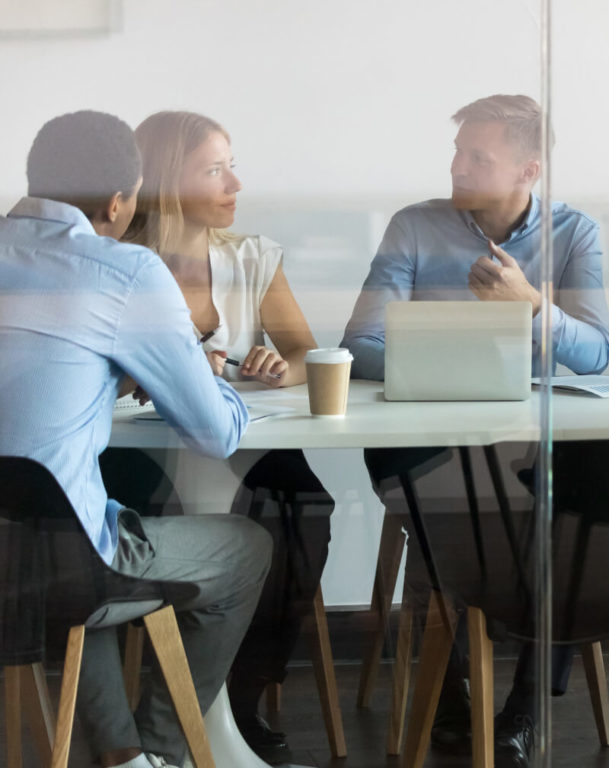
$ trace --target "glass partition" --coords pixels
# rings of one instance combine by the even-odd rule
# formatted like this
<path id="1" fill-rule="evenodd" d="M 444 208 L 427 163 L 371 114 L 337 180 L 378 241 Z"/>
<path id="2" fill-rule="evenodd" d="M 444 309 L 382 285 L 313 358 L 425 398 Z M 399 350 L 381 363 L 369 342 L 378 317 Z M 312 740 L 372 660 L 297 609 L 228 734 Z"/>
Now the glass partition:
<path id="1" fill-rule="evenodd" d="M 607 360 L 607 317 L 603 281 L 607 210 L 603 185 L 605 102 L 597 84 L 605 63 L 604 10 L 595 2 L 440 0 L 416 4 L 387 0 L 311 0 L 305 5 L 277 0 L 83 3 L 63 31 L 30 1 L 0 34 L 5 137 L 0 203 L 3 215 L 27 192 L 26 160 L 40 126 L 57 115 L 88 109 L 115 114 L 135 129 L 144 165 L 139 205 L 124 240 L 159 252 L 182 292 L 201 345 L 215 373 L 234 384 L 249 406 L 251 423 L 231 457 L 212 458 L 190 449 L 148 405 L 137 411 L 129 394 L 117 416 L 101 467 L 109 496 L 147 516 L 221 514 L 247 516 L 271 533 L 275 553 L 271 573 L 228 689 L 242 734 L 265 761 L 326 764 L 348 752 L 346 765 L 388 766 L 386 754 L 401 754 L 403 766 L 464 766 L 467 753 L 502 766 L 600 765 L 592 714 L 573 719 L 588 682 L 600 709 L 602 593 L 595 579 L 603 532 L 603 400 L 551 392 L 551 375 L 602 374 Z M 334 363 L 308 367 L 323 382 L 317 405 L 309 403 L 304 355 L 308 348 L 341 346 L 353 355 L 346 415 L 319 419 L 310 409 L 341 410 L 330 395 L 344 384 Z M 585 642 L 572 670 L 575 681 L 565 693 L 574 643 Z M 148 313 L 152 337 L 165 331 L 162 314 Z M 170 420 L 193 443 L 175 402 Z M 282 710 L 265 707 L 276 695 L 285 679 Z M 324 682 L 319 703 L 311 664 Z M 260 724 L 255 713 L 268 717 L 273 733 Z M 552 472 L 559 493 L 553 513 Z"/>

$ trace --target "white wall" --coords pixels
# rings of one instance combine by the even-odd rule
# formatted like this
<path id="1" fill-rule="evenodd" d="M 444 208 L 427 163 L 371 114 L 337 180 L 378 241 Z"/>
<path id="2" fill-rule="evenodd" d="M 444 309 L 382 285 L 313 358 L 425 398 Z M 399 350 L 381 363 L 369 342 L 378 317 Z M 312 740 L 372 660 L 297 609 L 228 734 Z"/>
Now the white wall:
<path id="1" fill-rule="evenodd" d="M 231 133 L 245 188 L 243 198 L 352 200 L 409 199 L 447 193 L 453 130 L 449 117 L 456 108 L 481 95 L 500 91 L 539 94 L 539 13 L 537 0 L 427 0 L 423 4 L 402 0 L 198 0 L 124 0 L 123 32 L 95 39 L 0 40 L 0 62 L 4 152 L 0 182 L 0 196 L 5 202 L 24 191 L 23 158 L 40 124 L 60 112 L 88 107 L 113 111 L 133 124 L 160 108 L 186 108 L 205 112 L 223 122 Z M 605 137 L 609 106 L 602 87 L 609 59 L 605 36 L 609 7 L 604 0 L 554 0 L 554 76 L 556 147 L 554 177 L 557 193 L 577 197 L 605 197 L 605 170 L 609 165 L 609 147 Z"/>
<path id="2" fill-rule="evenodd" d="M 449 116 L 467 101 L 496 92 L 524 92 L 538 98 L 540 87 L 538 0 L 307 0 L 124 0 L 124 21 L 121 33 L 94 39 L 0 41 L 0 89 L 3 145 L 0 163 L 0 209 L 25 192 L 24 159 L 38 127 L 52 116 L 84 107 L 118 113 L 133 125 L 155 110 L 180 107 L 203 112 L 219 120 L 229 129 L 243 184 L 236 228 L 264 233 L 286 244 L 286 271 L 321 343 L 337 343 L 390 212 L 408 202 L 449 193 L 449 167 L 455 130 Z M 601 212 L 609 195 L 604 179 L 609 167 L 609 101 L 602 88 L 603 76 L 609 69 L 609 50 L 605 38 L 609 13 L 607 0 L 555 0 L 554 78 L 556 147 L 553 177 L 557 196 L 578 201 L 590 200 Z M 329 603 L 361 603 L 368 600 L 381 512 L 364 479 L 358 451 L 338 456 L 313 455 L 312 460 L 337 495 L 333 549 L 324 584 Z"/>
<path id="3" fill-rule="evenodd" d="M 223 122 L 231 133 L 248 196 L 323 197 L 373 200 L 380 196 L 417 196 L 446 193 L 453 129 L 448 118 L 458 106 L 481 95 L 497 91 L 539 93 L 536 2 L 507 0 L 428 0 L 424 3 L 393 0 L 201 0 L 124 0 L 124 32 L 98 40 L 0 41 L 0 61 L 4 142 L 10 149 L 3 161 L 1 196 L 17 195 L 23 187 L 23 158 L 39 125 L 46 119 L 64 111 L 90 107 L 115 112 L 134 124 L 153 111 L 164 108 L 189 108 L 207 113 Z"/>

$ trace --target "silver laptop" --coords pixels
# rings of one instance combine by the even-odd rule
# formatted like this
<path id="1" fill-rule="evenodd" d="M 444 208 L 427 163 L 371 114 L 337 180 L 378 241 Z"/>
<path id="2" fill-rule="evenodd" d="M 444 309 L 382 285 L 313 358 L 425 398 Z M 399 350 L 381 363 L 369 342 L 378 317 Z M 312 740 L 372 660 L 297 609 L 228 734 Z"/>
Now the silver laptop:
<path id="1" fill-rule="evenodd" d="M 385 342 L 385 399 L 406 401 L 525 400 L 531 393 L 532 311 L 530 302 L 438 301 L 391 302 L 386 305 Z"/>

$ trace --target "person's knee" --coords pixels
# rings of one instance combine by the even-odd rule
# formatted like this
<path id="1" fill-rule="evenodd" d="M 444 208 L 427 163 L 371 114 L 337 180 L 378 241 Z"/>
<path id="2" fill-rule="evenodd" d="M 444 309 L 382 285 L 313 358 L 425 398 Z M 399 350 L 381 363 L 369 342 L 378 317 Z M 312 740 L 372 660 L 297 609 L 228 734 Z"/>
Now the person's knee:
<path id="1" fill-rule="evenodd" d="M 273 538 L 267 530 L 257 523 L 248 518 L 236 517 L 234 519 L 239 528 L 240 536 L 243 542 L 243 567 L 250 568 L 255 572 L 262 570 L 265 577 L 270 567 L 273 550 Z"/>

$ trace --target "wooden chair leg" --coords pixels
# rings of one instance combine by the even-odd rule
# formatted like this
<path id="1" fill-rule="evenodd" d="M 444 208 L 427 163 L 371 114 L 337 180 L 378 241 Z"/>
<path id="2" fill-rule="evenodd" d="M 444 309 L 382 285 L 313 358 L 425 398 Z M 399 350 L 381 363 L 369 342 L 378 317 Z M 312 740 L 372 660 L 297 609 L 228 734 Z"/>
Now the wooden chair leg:
<path id="1" fill-rule="evenodd" d="M 602 652 L 601 642 L 597 642 L 583 645 L 581 649 L 583 662 L 591 699 L 592 706 L 601 746 L 609 746 L 609 699 L 605 669 Z"/>
<path id="2" fill-rule="evenodd" d="M 470 670 L 473 768 L 494 768 L 494 731 L 493 708 L 493 648 L 492 641 L 488 638 L 484 613 L 479 608 L 469 607 L 467 612 L 470 655 Z"/>
<path id="3" fill-rule="evenodd" d="M 123 667 L 123 675 L 127 697 L 131 711 L 135 710 L 140 698 L 140 686 L 142 659 L 145 634 L 144 628 L 130 623 L 127 629 Z"/>
<path id="4" fill-rule="evenodd" d="M 84 641 L 85 631 L 84 624 L 70 628 L 67 645 L 64 665 L 58 713 L 55 739 L 51 764 L 52 768 L 67 768 L 74 717 L 76 699 Z"/>
<path id="5" fill-rule="evenodd" d="M 280 683 L 271 682 L 266 687 L 266 707 L 268 712 L 278 713 L 281 709 L 281 701 L 282 687 Z"/>
<path id="6" fill-rule="evenodd" d="M 20 682 L 22 666 L 11 666 L 4 669 L 4 689 L 5 693 L 4 702 L 5 707 L 6 751 L 6 762 L 7 768 L 22 768 L 22 735 L 21 712 L 21 687 Z"/>
<path id="7" fill-rule="evenodd" d="M 215 768 L 214 762 L 186 655 L 184 649 L 174 611 L 170 605 L 144 617 L 144 621 L 166 682 L 196 768 Z"/>
<path id="8" fill-rule="evenodd" d="M 310 632 L 311 644 L 311 652 L 324 721 L 331 751 L 333 757 L 345 757 L 347 753 L 333 660 L 322 592 L 319 585 L 313 604 L 313 615 L 314 631 Z"/>
<path id="9" fill-rule="evenodd" d="M 392 702 L 389 729 L 387 740 L 387 754 L 392 755 L 398 755 L 401 750 L 405 721 L 407 700 L 410 680 L 412 649 L 412 638 L 413 612 L 411 607 L 407 602 L 406 589 L 405 589 L 401 607 L 396 656 L 393 672 L 392 695 Z"/>
<path id="10" fill-rule="evenodd" d="M 403 520 L 401 516 L 385 513 L 380 541 L 371 606 L 371 612 L 375 622 L 374 633 L 370 644 L 363 657 L 357 698 L 357 707 L 368 707 L 377 676 L 394 592 L 405 541 L 405 536 L 402 532 Z"/>
<path id="11" fill-rule="evenodd" d="M 47 768 L 51 765 L 53 745 L 55 738 L 55 720 L 47 683 L 45 671 L 41 662 L 22 667 L 21 678 L 21 691 L 24 708 L 28 722 L 40 759 L 41 765 Z"/>
<path id="12" fill-rule="evenodd" d="M 428 750 L 432 727 L 453 642 L 457 618 L 456 613 L 438 592 L 432 591 L 430 598 L 413 699 L 402 759 L 400 764 L 401 768 L 422 768 Z"/>

